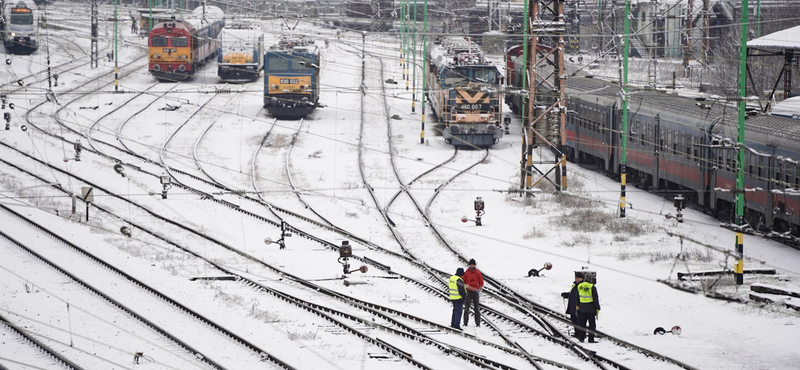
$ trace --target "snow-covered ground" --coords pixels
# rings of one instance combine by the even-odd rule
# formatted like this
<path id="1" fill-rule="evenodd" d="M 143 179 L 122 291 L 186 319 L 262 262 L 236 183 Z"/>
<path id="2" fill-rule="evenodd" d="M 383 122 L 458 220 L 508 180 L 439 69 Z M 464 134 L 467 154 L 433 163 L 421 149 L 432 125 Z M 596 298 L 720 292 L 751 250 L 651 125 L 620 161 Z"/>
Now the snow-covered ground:
<path id="1" fill-rule="evenodd" d="M 691 209 L 683 210 L 685 223 L 664 216 L 676 213 L 671 201 L 628 186 L 626 219 L 618 219 L 619 183 L 597 172 L 569 163 L 569 195 L 555 195 L 546 187 L 532 199 L 507 193 L 518 186 L 520 150 L 518 120 L 510 133 L 491 149 L 488 159 L 448 185 L 430 206 L 430 217 L 462 254 L 477 260 L 478 268 L 533 300 L 558 311 L 565 308 L 560 293 L 569 289 L 575 270 L 596 270 L 601 306 L 598 330 L 676 359 L 698 369 L 795 369 L 800 359 L 795 343 L 800 338 L 799 313 L 780 304 L 732 303 L 674 289 L 660 281 L 677 281 L 677 272 L 733 269 L 733 257 L 734 235 L 709 216 Z M 138 231 L 126 238 L 117 231 L 127 223 L 92 210 L 88 221 L 81 201 L 72 215 L 71 201 L 5 164 L 0 164 L 1 203 L 56 231 L 127 272 L 159 287 L 164 293 L 209 316 L 231 330 L 266 347 L 297 368 L 411 368 L 411 364 L 375 360 L 366 353 L 374 350 L 355 337 L 333 331 L 322 319 L 272 299 L 253 296 L 247 287 L 219 281 L 188 281 L 193 277 L 221 274 L 219 270 Z M 283 167 L 287 144 L 298 134 L 291 158 L 291 176 L 309 204 L 334 223 L 388 249 L 397 249 L 374 203 L 366 193 L 358 169 L 361 33 L 344 31 L 337 37 L 334 30 L 303 24 L 297 29 L 331 45 L 323 47 L 321 107 L 302 124 L 277 126 L 255 162 L 256 183 L 266 201 L 307 213 L 286 184 Z M 158 181 L 129 171 L 124 178 L 113 172 L 114 162 L 84 151 L 81 162 L 61 160 L 72 155 L 71 146 L 34 130 L 21 131 L 25 110 L 43 99 L 40 86 L 8 95 L 16 105 L 11 130 L 0 133 L 4 143 L 133 199 L 140 205 L 211 234 L 233 248 L 329 288 L 449 325 L 450 304 L 428 299 L 413 286 L 372 271 L 357 276 L 362 284 L 343 287 L 337 255 L 304 238 L 287 238 L 285 251 L 263 241 L 276 238 L 280 230 L 174 189 L 162 200 Z M 89 368 L 191 368 L 200 366 L 168 344 L 67 279 L 44 268 L 3 239 L 0 263 L 0 314 L 65 353 L 84 351 L 73 360 Z M 453 149 L 432 133 L 432 114 L 426 114 L 425 144 L 420 144 L 421 101 L 412 108 L 412 89 L 407 89 L 399 60 L 399 41 L 389 34 L 367 34 L 367 127 L 365 134 L 367 179 L 384 207 L 398 188 L 388 160 L 385 126 L 390 121 L 400 175 L 406 182 L 452 155 Z M 253 83 L 223 107 L 210 132 L 214 138 L 197 149 L 205 169 L 243 189 L 252 190 L 251 159 L 272 120 L 261 107 L 260 83 Z M 185 102 L 177 114 L 161 111 L 137 117 L 140 106 L 122 108 L 95 130 L 108 135 L 125 117 L 135 117 L 119 140 L 147 157 L 158 158 L 158 150 L 176 127 L 168 123 L 209 97 L 197 92 L 217 85 L 214 62 L 201 75 L 178 87 L 166 103 Z M 756 283 L 800 291 L 800 251 L 785 245 L 745 235 L 745 268 L 775 268 L 777 275 L 746 275 L 744 286 L 735 286 L 731 276 L 695 281 L 692 285 L 748 299 L 750 285 Z M 411 236 L 404 242 L 432 267 L 454 272 L 461 265 L 451 257 L 440 257 L 439 243 L 410 232 L 426 228 L 404 199 L 388 211 Z M 39 109 L 85 129 L 128 97 L 95 93 L 59 112 L 53 103 Z M 275 287 L 307 294 L 272 271 L 251 269 L 245 260 L 233 258 L 197 241 L 198 251 L 221 265 Z M 0 365 L 10 369 L 48 368 L 34 351 L 4 330 L 0 342 Z M 456 160 L 410 187 L 423 205 L 444 180 L 480 158 L 481 151 L 460 151 Z M 99 201 L 124 216 L 194 245 L 193 236 L 156 223 L 143 212 L 98 195 Z M 113 69 L 113 63 L 103 61 L 98 68 L 62 73 L 54 91 L 61 102 L 76 98 L 66 92 L 81 84 L 81 77 Z M 0 74 L 0 83 L 14 82 L 31 66 L 47 65 L 44 47 L 30 57 L 15 56 Z M 2 211 L 0 229 L 27 243 L 42 244 L 13 217 Z M 31 164 L 40 175 L 79 195 L 83 183 Z M 122 90 L 143 90 L 154 82 L 144 68 L 120 81 Z M 450 369 L 462 364 L 433 350 L 417 359 L 433 368 Z M 120 62 L 135 58 L 140 40 L 121 27 L 124 44 Z M 483 198 L 486 208 L 482 226 L 460 222 L 463 215 L 472 218 L 475 197 Z M 177 142 L 167 158 L 190 168 L 194 163 L 177 151 L 192 144 Z M 33 161 L 2 147 L 2 157 L 13 163 L 28 164 Z M 151 299 L 126 287 L 121 284 L 115 294 L 137 300 Z M 380 261 L 386 256 L 356 244 L 353 252 Z M 157 362 L 133 365 L 132 352 L 150 354 Z M 464 331 L 488 339 L 494 337 L 488 328 L 469 326 Z M 653 335 L 655 327 L 669 328 L 681 326 L 682 335 Z M 616 347 L 606 339 L 588 349 L 613 353 Z M 53 64 L 68 58 L 63 49 L 50 49 Z M 527 277 L 530 269 L 541 269 L 546 261 L 554 266 L 537 277 Z M 384 90 L 390 114 L 398 114 L 402 120 L 387 120 L 383 114 Z M 474 343 L 464 348 L 488 356 L 490 351 Z M 54 119 L 39 124 L 61 135 Z M 167 313 L 149 312 L 152 318 L 168 321 Z M 632 360 L 630 368 L 645 369 L 650 365 Z M 77 257 L 61 256 L 63 262 L 83 263 Z M 548 153 L 536 152 L 545 162 L 553 160 Z M 401 84 L 380 86 L 389 77 Z M 164 84 L 153 97 L 173 86 Z M 100 107 L 81 111 L 80 106 Z M 86 47 L 88 40 L 75 40 Z"/>

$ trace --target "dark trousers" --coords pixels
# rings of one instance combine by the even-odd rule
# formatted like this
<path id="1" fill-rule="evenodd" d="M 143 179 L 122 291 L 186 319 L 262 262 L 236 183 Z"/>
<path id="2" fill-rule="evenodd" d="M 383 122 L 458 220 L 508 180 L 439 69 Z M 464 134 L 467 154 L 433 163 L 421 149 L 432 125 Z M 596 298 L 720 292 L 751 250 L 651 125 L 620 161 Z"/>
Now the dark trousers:
<path id="1" fill-rule="evenodd" d="M 570 321 L 574 324 L 574 328 L 576 334 L 578 330 L 578 329 L 581 325 L 578 318 L 577 311 L 572 311 L 572 313 L 568 314 L 570 318 Z M 578 336 L 575 334 L 573 334 L 573 336 Z"/>
<path id="2" fill-rule="evenodd" d="M 464 305 L 465 305 L 463 318 L 464 326 L 468 325 L 469 320 L 470 306 L 472 304 L 474 310 L 475 320 L 476 326 L 480 326 L 479 298 L 479 291 L 471 291 L 467 293 Z"/>
<path id="3" fill-rule="evenodd" d="M 453 306 L 451 321 L 451 327 L 460 329 L 460 320 L 462 315 L 463 309 L 463 298 L 458 300 L 452 300 Z"/>
<path id="4" fill-rule="evenodd" d="M 588 322 L 588 329 L 595 331 L 596 327 L 596 317 L 594 313 L 583 313 L 578 310 L 577 318 L 578 316 L 578 323 L 581 327 L 586 328 L 587 326 L 587 320 Z M 576 327 L 576 337 L 582 342 L 586 336 L 586 332 Z M 593 341 L 595 337 L 594 333 L 589 333 L 589 341 Z"/>

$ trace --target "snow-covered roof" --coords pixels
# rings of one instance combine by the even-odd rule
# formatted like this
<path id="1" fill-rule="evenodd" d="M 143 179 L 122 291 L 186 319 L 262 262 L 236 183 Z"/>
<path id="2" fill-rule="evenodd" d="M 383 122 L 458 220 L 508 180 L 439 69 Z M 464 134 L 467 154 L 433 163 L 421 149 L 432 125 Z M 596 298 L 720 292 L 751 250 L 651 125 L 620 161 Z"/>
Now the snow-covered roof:
<path id="1" fill-rule="evenodd" d="M 787 49 L 800 49 L 800 26 L 795 27 L 772 33 L 747 42 L 747 47 L 765 47 Z"/>

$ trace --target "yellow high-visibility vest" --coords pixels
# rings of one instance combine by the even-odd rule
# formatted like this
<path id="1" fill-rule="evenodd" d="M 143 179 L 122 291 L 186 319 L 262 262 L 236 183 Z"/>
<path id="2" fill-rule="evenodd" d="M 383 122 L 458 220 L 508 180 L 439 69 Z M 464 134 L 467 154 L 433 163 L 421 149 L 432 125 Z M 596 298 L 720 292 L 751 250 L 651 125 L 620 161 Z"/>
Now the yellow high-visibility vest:
<path id="1" fill-rule="evenodd" d="M 583 282 L 578 285 L 578 291 L 579 299 L 580 303 L 592 303 L 593 299 L 592 292 L 593 284 L 587 282 Z"/>
<path id="2" fill-rule="evenodd" d="M 454 275 L 449 279 L 449 288 L 450 300 L 458 300 L 462 298 L 462 297 L 459 292 L 457 284 L 459 280 L 463 280 L 460 276 Z"/>

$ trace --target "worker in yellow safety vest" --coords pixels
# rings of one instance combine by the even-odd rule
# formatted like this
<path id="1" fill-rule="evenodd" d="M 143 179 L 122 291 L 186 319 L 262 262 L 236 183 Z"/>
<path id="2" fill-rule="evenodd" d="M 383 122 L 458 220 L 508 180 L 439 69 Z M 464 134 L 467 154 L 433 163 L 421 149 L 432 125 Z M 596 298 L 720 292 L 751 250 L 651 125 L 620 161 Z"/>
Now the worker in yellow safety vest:
<path id="1" fill-rule="evenodd" d="M 599 314 L 600 308 L 599 299 L 593 276 L 595 275 L 591 274 L 588 276 L 584 276 L 584 281 L 580 283 L 577 287 L 579 302 L 576 308 L 578 319 L 578 323 L 581 327 L 586 328 L 588 323 L 588 328 L 592 331 L 588 333 L 589 339 L 589 343 L 596 343 L 594 331 L 596 328 L 596 319 Z M 586 331 L 578 329 L 576 332 L 576 338 L 583 343 L 586 336 Z"/>
<path id="2" fill-rule="evenodd" d="M 465 287 L 463 278 L 464 272 L 464 268 L 458 268 L 455 275 L 451 276 L 448 283 L 449 291 L 449 298 L 453 305 L 451 321 L 451 327 L 455 329 L 461 330 L 460 322 L 462 316 L 464 299 L 467 294 Z"/>

